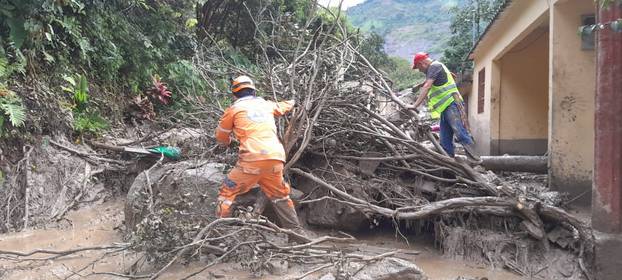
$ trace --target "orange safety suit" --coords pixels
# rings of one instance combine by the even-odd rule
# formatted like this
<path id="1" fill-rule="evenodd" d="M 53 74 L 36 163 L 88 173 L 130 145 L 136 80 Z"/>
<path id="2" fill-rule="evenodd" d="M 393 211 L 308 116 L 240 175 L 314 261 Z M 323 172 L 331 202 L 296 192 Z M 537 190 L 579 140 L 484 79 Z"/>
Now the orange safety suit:
<path id="1" fill-rule="evenodd" d="M 295 212 L 293 203 L 289 197 L 291 187 L 283 180 L 283 168 L 286 157 L 283 146 L 278 138 L 274 116 L 281 116 L 290 111 L 294 105 L 294 101 L 276 102 L 267 101 L 262 98 L 253 96 L 248 96 L 236 100 L 233 105 L 226 109 L 216 130 L 216 138 L 219 143 L 229 146 L 231 139 L 231 131 L 240 142 L 238 162 L 225 179 L 220 189 L 218 201 L 217 214 L 221 217 L 229 217 L 231 213 L 231 206 L 238 195 L 246 193 L 258 183 L 267 197 L 275 204 L 285 204 L 287 209 L 276 209 L 278 214 L 279 210 L 285 210 L 285 215 L 279 215 L 286 227 L 292 227 L 299 226 Z M 292 212 L 295 217 L 290 217 Z"/>

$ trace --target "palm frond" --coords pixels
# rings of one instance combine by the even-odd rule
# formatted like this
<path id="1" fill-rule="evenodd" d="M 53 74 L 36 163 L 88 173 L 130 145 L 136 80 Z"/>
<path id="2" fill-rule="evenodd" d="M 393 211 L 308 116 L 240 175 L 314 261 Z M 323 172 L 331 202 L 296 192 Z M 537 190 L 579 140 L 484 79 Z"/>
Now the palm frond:
<path id="1" fill-rule="evenodd" d="M 26 119 L 26 111 L 24 107 L 21 103 L 0 103 L 0 107 L 5 113 L 9 118 L 9 120 L 14 127 L 18 127 L 24 124 L 24 123 Z"/>

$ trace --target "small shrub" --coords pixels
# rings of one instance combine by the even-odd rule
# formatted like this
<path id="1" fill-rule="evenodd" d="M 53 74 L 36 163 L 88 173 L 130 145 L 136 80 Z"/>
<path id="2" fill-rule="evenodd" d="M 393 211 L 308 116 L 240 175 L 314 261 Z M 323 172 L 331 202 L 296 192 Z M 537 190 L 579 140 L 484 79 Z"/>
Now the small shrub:
<path id="1" fill-rule="evenodd" d="M 95 136 L 96 137 L 100 136 L 109 126 L 108 122 L 99 115 L 99 113 L 93 112 L 84 112 L 78 113 L 74 116 L 74 129 L 78 134 L 83 135 Z"/>
<path id="2" fill-rule="evenodd" d="M 191 62 L 187 60 L 180 60 L 180 61 L 167 65 L 165 78 L 169 83 L 170 87 L 176 92 L 180 92 L 186 95 L 197 95 L 197 94 L 205 91 L 207 87 L 205 81 Z"/>

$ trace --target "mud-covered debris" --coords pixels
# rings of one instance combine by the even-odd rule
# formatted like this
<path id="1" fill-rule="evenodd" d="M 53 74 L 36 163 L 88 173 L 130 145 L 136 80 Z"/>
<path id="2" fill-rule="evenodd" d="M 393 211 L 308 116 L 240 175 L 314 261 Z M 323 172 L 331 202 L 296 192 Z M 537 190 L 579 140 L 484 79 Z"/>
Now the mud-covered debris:
<path id="1" fill-rule="evenodd" d="M 269 269 L 268 267 L 269 272 L 273 275 L 282 276 L 286 275 L 288 273 L 289 265 L 288 261 L 286 260 L 273 260 L 268 263 Z"/>
<path id="2" fill-rule="evenodd" d="M 551 242 L 556 244 L 560 246 L 562 248 L 568 248 L 568 246 L 572 244 L 576 241 L 572 233 L 565 229 L 561 227 L 555 227 L 554 229 L 547 233 L 547 237 Z"/>
<path id="3" fill-rule="evenodd" d="M 350 231 L 356 231 L 369 226 L 368 218 L 358 210 L 348 205 L 332 200 L 322 200 L 313 203 L 305 204 L 301 210 L 306 216 L 306 222 L 311 225 L 328 228 L 345 230 Z M 309 199 L 318 199 L 331 194 L 312 181 L 300 178 L 293 186 L 299 189 L 306 193 L 310 194 Z M 354 173 L 345 169 L 335 168 L 337 174 L 327 174 L 327 176 L 346 183 L 346 178 L 355 178 Z M 365 199 L 367 196 L 361 187 L 354 184 L 344 184 L 343 187 L 351 194 Z"/>
<path id="4" fill-rule="evenodd" d="M 355 274 L 351 279 L 354 280 L 427 280 L 428 278 L 421 269 L 411 262 L 398 258 L 388 257 L 390 258 L 385 258 L 377 262 L 366 266 Z"/>
<path id="5" fill-rule="evenodd" d="M 557 206 L 561 205 L 562 201 L 562 197 L 560 193 L 556 191 L 546 191 L 548 192 L 543 192 L 538 195 L 539 198 L 547 204 Z"/>
<path id="6" fill-rule="evenodd" d="M 226 166 L 216 163 L 189 161 L 183 161 L 177 163 L 160 165 L 142 173 L 136 177 L 128 193 L 125 208 L 126 225 L 130 230 L 134 230 L 137 224 L 141 222 L 147 215 L 160 213 L 165 216 L 174 216 L 176 221 L 191 223 L 198 217 L 205 220 L 212 220 L 216 218 L 214 213 L 218 192 L 218 188 L 224 177 L 223 171 Z"/>
<path id="7" fill-rule="evenodd" d="M 336 280 L 335 276 L 331 273 L 328 273 L 324 275 L 317 280 Z"/>
<path id="8" fill-rule="evenodd" d="M 108 181 L 109 177 L 123 178 L 125 172 L 118 172 L 111 167 L 112 162 L 101 162 L 95 152 L 85 145 L 77 145 L 63 139 L 46 139 L 29 147 L 22 160 L 13 168 L 8 168 L 0 179 L 0 207 L 6 211 L 0 211 L 0 218 L 3 222 L 0 226 L 0 232 L 14 231 L 26 228 L 35 228 L 47 224 L 47 228 L 54 227 L 48 223 L 61 221 L 67 212 L 81 206 L 86 206 L 99 203 L 115 194 L 121 188 Z"/>
<path id="9" fill-rule="evenodd" d="M 198 155 L 205 152 L 205 147 L 209 140 L 208 135 L 211 135 L 211 131 L 207 133 L 205 130 L 197 128 L 174 128 L 153 138 L 159 143 L 181 148 L 184 156 L 190 158 L 194 155 Z"/>

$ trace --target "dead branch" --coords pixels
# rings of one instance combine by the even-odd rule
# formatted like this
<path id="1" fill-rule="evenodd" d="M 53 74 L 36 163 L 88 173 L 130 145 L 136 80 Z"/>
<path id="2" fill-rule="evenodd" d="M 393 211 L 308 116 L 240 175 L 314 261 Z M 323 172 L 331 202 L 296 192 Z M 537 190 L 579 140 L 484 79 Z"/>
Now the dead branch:
<path id="1" fill-rule="evenodd" d="M 26 257 L 38 254 L 51 255 L 50 257 L 46 257 L 38 259 L 27 259 L 30 260 L 51 260 L 70 255 L 80 252 L 89 251 L 103 250 L 118 249 L 129 249 L 130 244 L 125 243 L 121 244 L 98 246 L 87 247 L 65 250 L 55 250 L 41 249 L 37 249 L 27 252 L 0 250 L 0 255 L 4 255 L 20 257 Z M 17 260 L 23 260 L 18 258 Z"/>
<path id="2" fill-rule="evenodd" d="M 512 211 L 518 216 L 524 218 L 523 222 L 528 223 L 526 230 L 534 237 L 538 239 L 544 238 L 544 234 L 543 223 L 539 215 L 548 215 L 555 218 L 560 222 L 569 222 L 579 230 L 585 230 L 585 226 L 575 218 L 570 218 L 568 213 L 558 208 L 550 207 L 543 207 L 544 211 L 540 210 L 540 214 L 530 205 L 526 205 L 523 199 L 513 199 L 509 197 L 466 197 L 454 198 L 432 202 L 426 205 L 411 207 L 404 207 L 395 209 L 384 208 L 354 197 L 343 191 L 329 184 L 312 174 L 308 173 L 296 168 L 292 168 L 291 171 L 312 180 L 335 194 L 360 211 L 367 214 L 374 214 L 398 220 L 423 219 L 435 215 L 440 215 L 458 208 L 471 207 L 469 208 L 488 207 L 505 208 Z M 589 236 L 582 235 L 584 238 Z"/>
<path id="3" fill-rule="evenodd" d="M 24 158 L 26 167 L 24 170 L 24 189 L 25 187 L 24 194 L 25 198 L 24 199 L 24 223 L 23 228 L 24 230 L 28 228 L 29 214 L 29 203 L 30 189 L 29 176 L 29 172 L 31 168 L 30 159 L 30 155 L 34 147 L 30 146 L 26 146 L 24 147 L 23 147 L 25 154 Z M 28 147 L 28 149 L 26 152 L 26 147 Z"/>
<path id="4" fill-rule="evenodd" d="M 99 156 L 95 154 L 91 154 L 76 150 L 76 149 L 63 145 L 55 141 L 50 139 L 49 142 L 55 146 L 59 148 L 77 155 L 83 158 L 90 163 L 96 165 L 100 164 L 101 162 L 110 163 L 114 164 L 119 165 L 118 169 L 123 170 L 123 166 L 126 166 L 128 163 L 124 161 L 112 159 L 104 158 Z"/>

